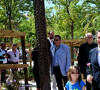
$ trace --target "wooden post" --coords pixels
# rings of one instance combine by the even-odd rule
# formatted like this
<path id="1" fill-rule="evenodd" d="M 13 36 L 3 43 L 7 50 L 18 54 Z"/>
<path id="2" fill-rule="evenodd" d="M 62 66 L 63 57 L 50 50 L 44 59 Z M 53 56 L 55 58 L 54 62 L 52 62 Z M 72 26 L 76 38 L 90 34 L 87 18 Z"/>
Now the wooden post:
<path id="1" fill-rule="evenodd" d="M 29 45 L 29 55 L 30 67 L 32 67 L 31 61 L 32 63 L 31 54 L 31 45 Z"/>
<path id="2" fill-rule="evenodd" d="M 22 49 L 22 56 L 23 64 L 26 64 L 26 59 L 25 46 L 25 37 L 23 37 L 25 36 L 21 37 L 21 41 Z M 24 68 L 24 74 L 25 78 L 24 76 L 25 80 L 25 85 L 28 85 L 28 77 L 27 72 L 27 68 Z M 25 87 L 25 90 L 29 90 L 29 88 L 27 87 Z"/>

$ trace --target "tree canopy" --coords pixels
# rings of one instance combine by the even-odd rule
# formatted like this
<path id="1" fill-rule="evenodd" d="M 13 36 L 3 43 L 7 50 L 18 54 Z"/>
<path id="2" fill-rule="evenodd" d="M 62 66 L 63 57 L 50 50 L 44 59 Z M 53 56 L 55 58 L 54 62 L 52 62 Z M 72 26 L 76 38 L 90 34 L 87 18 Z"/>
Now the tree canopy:
<path id="1" fill-rule="evenodd" d="M 49 4 L 54 4 L 50 7 L 45 7 L 45 11 L 46 23 L 47 32 L 53 30 L 55 34 L 59 34 L 62 38 L 63 40 L 70 39 L 79 39 L 84 37 L 85 33 L 90 32 L 97 31 L 100 27 L 100 1 L 98 0 L 46 0 L 49 6 Z M 28 43 L 35 44 L 36 42 L 35 25 L 33 4 L 33 0 L 4 0 L 0 1 L 0 29 L 4 30 L 6 29 L 24 32 L 26 32 L 26 42 Z M 16 38 L 15 41 L 20 42 Z"/>

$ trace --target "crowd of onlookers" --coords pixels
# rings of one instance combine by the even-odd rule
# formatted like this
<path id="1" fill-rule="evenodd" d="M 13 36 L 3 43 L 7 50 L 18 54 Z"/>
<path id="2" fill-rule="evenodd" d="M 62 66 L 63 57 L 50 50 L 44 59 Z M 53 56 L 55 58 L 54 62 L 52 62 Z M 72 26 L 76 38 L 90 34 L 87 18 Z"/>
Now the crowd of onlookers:
<path id="1" fill-rule="evenodd" d="M 82 44 L 81 44 L 79 48 L 73 48 L 74 58 L 78 59 L 78 66 L 72 65 L 71 66 L 71 62 L 70 47 L 69 46 L 61 43 L 61 36 L 58 35 L 54 35 L 54 32 L 52 31 L 49 32 L 48 35 L 47 43 L 48 47 L 48 56 L 51 63 L 50 64 L 50 78 L 53 83 L 52 86 L 53 90 L 57 90 L 57 86 L 59 90 L 64 90 L 64 86 L 66 90 L 99 90 L 100 88 L 100 30 L 98 30 L 97 33 L 97 43 L 94 43 L 93 40 L 93 34 L 91 33 L 86 33 L 85 40 L 86 38 L 86 42 Z M 22 52 L 21 50 L 17 50 L 17 46 L 16 44 L 12 44 L 12 48 L 10 49 L 5 49 L 6 45 L 5 43 L 1 43 L 0 56 L 0 64 L 6 63 L 9 64 L 19 64 L 19 59 L 22 59 Z M 41 90 L 42 89 L 40 86 L 39 70 L 38 59 L 38 46 L 36 46 L 32 51 L 32 59 L 34 62 L 34 67 L 33 71 L 35 80 L 36 80 L 37 90 Z M 81 77 L 81 74 L 83 74 L 86 81 L 84 82 Z M 29 53 L 30 52 L 26 51 L 26 56 L 29 60 Z M 2 72 L 2 76 L 6 73 L 5 69 L 3 74 Z M 14 73 L 15 69 L 12 69 L 12 73 Z M 3 80 L 4 77 L 0 78 Z"/>
<path id="2" fill-rule="evenodd" d="M 51 80 L 53 83 L 52 88 L 54 89 L 52 90 L 57 90 L 57 88 L 58 87 L 59 90 L 64 90 L 64 86 L 66 90 L 99 90 L 100 88 L 100 79 L 99 81 L 100 75 L 100 57 L 99 59 L 100 53 L 100 30 L 98 30 L 97 33 L 97 43 L 94 43 L 93 40 L 93 34 L 91 33 L 86 33 L 86 37 L 85 35 L 86 42 L 82 44 L 81 44 L 79 48 L 73 48 L 74 58 L 78 59 L 78 66 L 72 66 L 71 63 L 70 49 L 69 46 L 65 45 L 61 43 L 61 37 L 58 35 L 54 35 L 54 32 L 52 31 L 49 32 L 48 35 L 49 38 L 48 39 L 51 45 L 50 48 L 50 60 L 51 58 L 50 73 Z M 36 74 L 36 78 L 35 76 L 37 86 L 37 90 L 41 90 L 39 78 L 39 70 L 38 73 L 33 73 Z M 33 60 L 35 63 L 38 59 L 37 55 L 38 50 L 36 48 L 34 49 L 33 50 Z M 85 82 L 82 80 L 81 75 L 82 74 L 83 74 L 85 79 Z M 38 65 L 37 63 L 36 67 L 38 71 L 39 66 Z M 35 54 L 35 58 L 34 56 Z M 57 87 L 55 86 L 57 85 Z"/>

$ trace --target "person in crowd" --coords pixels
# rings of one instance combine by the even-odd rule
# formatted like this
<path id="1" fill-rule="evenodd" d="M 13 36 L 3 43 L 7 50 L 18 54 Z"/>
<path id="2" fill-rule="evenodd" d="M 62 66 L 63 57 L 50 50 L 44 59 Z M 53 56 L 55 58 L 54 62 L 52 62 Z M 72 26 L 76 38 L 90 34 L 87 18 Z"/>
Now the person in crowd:
<path id="1" fill-rule="evenodd" d="M 19 51 L 17 49 L 17 45 L 16 44 L 12 44 L 12 49 L 11 49 L 7 51 L 8 61 L 7 63 L 10 64 L 19 64 Z M 12 69 L 13 74 L 17 69 Z"/>
<path id="2" fill-rule="evenodd" d="M 6 46 L 7 45 L 3 42 L 1 42 L 0 55 L 0 64 L 4 64 L 7 63 L 7 56 L 6 58 L 7 51 L 5 50 Z M 1 82 L 4 83 L 5 81 L 6 70 L 1 70 Z"/>
<path id="3" fill-rule="evenodd" d="M 76 53 L 76 48 L 73 48 L 74 59 L 76 59 L 76 55 L 77 51 Z"/>
<path id="4" fill-rule="evenodd" d="M 90 84 L 91 82 L 93 87 L 92 86 L 92 90 L 100 90 L 100 28 L 97 32 L 97 40 L 98 46 L 97 47 L 92 49 L 91 51 L 90 49 L 89 57 L 87 65 L 87 80 Z"/>
<path id="5" fill-rule="evenodd" d="M 0 64 L 7 63 L 7 61 L 6 57 L 7 51 L 5 50 L 6 46 L 7 45 L 3 42 L 1 43 L 0 56 Z"/>
<path id="6" fill-rule="evenodd" d="M 69 81 L 67 82 L 65 86 L 66 90 L 87 90 L 85 88 L 85 84 L 82 80 L 80 70 L 77 66 L 70 66 L 68 70 L 68 77 Z"/>
<path id="7" fill-rule="evenodd" d="M 34 61 L 34 66 L 33 70 L 34 76 L 36 82 L 37 88 L 36 90 L 41 90 L 40 85 L 39 70 L 38 63 L 37 48 L 38 47 L 35 47 L 32 52 L 32 61 Z"/>
<path id="8" fill-rule="evenodd" d="M 86 80 L 86 64 L 88 61 L 89 55 L 89 51 L 94 48 L 97 47 L 97 44 L 93 42 L 93 34 L 91 33 L 87 33 L 85 37 L 86 41 L 86 43 L 81 44 L 79 48 L 78 62 L 80 69 L 80 71 L 84 76 Z M 89 83 L 86 81 L 86 84 L 87 90 L 91 90 L 89 89 L 91 88 Z"/>
<path id="9" fill-rule="evenodd" d="M 54 32 L 53 31 L 50 31 L 48 32 L 48 36 L 49 38 L 48 39 L 52 47 L 54 45 Z M 52 83 L 51 83 L 51 86 L 53 88 L 53 90 L 57 90 L 57 88 L 56 88 L 56 79 L 55 79 L 55 75 L 54 74 L 53 75 L 51 75 L 51 72 L 50 72 L 51 81 Z M 52 71 L 50 70 L 50 71 Z"/>
<path id="10" fill-rule="evenodd" d="M 53 31 L 49 31 L 48 34 L 49 39 L 48 37 L 48 39 L 50 42 L 51 46 L 55 45 L 54 44 L 54 32 Z"/>
<path id="11" fill-rule="evenodd" d="M 23 50 L 19 49 L 19 59 L 22 60 L 22 51 Z M 27 59 L 26 58 L 26 60 L 27 60 Z"/>
<path id="12" fill-rule="evenodd" d="M 37 87 L 36 90 L 41 90 L 40 83 L 39 71 L 38 58 L 38 54 L 37 56 L 38 50 L 38 46 L 36 46 L 32 51 L 32 61 L 34 61 L 34 65 L 33 70 L 34 76 L 36 83 Z M 47 38 L 48 50 L 48 64 L 50 61 L 49 62 L 50 58 L 49 60 L 50 56 L 49 58 L 50 53 L 49 55 L 50 51 L 50 47 L 51 47 L 49 40 Z"/>
<path id="13" fill-rule="evenodd" d="M 26 60 L 29 60 L 29 49 L 24 50 L 26 51 Z"/>
<path id="14" fill-rule="evenodd" d="M 65 45 L 61 43 L 61 37 L 59 35 L 55 35 L 54 38 L 54 44 L 56 45 L 51 46 L 51 74 L 54 74 L 56 78 L 57 85 L 59 90 L 64 90 L 63 83 L 64 80 L 64 86 L 66 84 L 67 80 L 66 72 L 67 74 L 68 70 L 69 66 L 70 68 L 71 62 L 70 50 L 69 46 Z"/>

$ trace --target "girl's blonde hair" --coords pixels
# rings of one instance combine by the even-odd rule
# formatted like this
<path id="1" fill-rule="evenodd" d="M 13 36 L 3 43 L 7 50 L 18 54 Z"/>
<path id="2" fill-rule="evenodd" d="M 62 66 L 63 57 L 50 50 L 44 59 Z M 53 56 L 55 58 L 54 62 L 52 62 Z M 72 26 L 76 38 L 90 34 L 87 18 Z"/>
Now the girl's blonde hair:
<path id="1" fill-rule="evenodd" d="M 78 70 L 79 76 L 78 78 L 79 82 L 83 79 L 81 79 L 80 69 L 76 66 L 70 66 L 68 70 L 68 77 L 69 81 L 72 81 L 71 74 L 76 68 L 77 72 Z"/>

